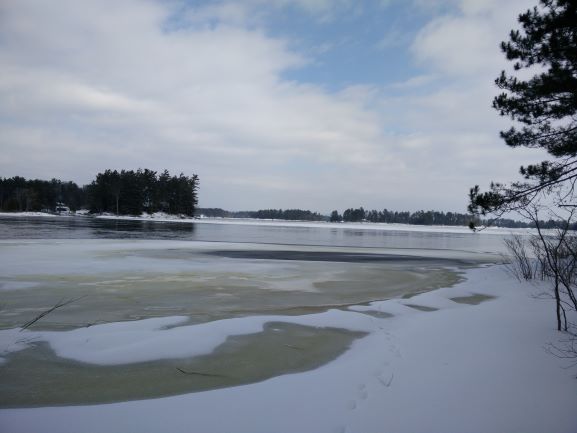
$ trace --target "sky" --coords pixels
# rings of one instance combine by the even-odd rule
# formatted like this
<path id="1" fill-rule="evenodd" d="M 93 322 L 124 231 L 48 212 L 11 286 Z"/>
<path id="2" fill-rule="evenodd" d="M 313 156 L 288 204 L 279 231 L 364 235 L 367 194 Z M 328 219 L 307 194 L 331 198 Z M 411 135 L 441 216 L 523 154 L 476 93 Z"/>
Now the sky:
<path id="1" fill-rule="evenodd" d="M 324 213 L 363 205 L 367 209 L 411 210 L 426 209 L 466 212 L 468 188 L 478 184 L 486 188 L 490 182 L 516 180 L 519 166 L 546 158 L 539 151 L 507 148 L 498 133 L 512 124 L 490 107 L 498 91 L 493 82 L 502 69 L 510 68 L 498 46 L 517 25 L 516 16 L 535 4 L 537 0 L 213 0 L 0 0 L 0 177 L 55 178 L 89 184 L 104 169 L 148 169 L 200 176 L 199 206 L 237 210 L 304 208 Z"/>

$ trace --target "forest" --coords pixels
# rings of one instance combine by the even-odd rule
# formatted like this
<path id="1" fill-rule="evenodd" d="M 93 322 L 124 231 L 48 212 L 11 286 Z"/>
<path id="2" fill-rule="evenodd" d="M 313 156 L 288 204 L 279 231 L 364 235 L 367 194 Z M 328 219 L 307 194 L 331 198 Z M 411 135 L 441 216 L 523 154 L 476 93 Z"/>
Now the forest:
<path id="1" fill-rule="evenodd" d="M 72 181 L 64 182 L 58 179 L 46 180 L 28 180 L 22 177 L 0 178 L 0 210 L 4 212 L 55 212 L 58 207 L 67 207 L 72 211 L 87 209 L 94 213 L 112 213 L 120 215 L 139 215 L 145 212 L 152 213 L 161 211 L 172 214 L 194 215 L 197 203 L 198 175 L 186 176 L 182 173 L 178 176 L 172 175 L 166 170 L 159 174 L 149 169 L 140 169 L 136 170 L 107 170 L 97 174 L 95 179 L 90 184 L 80 187 Z"/>
<path id="2" fill-rule="evenodd" d="M 15 176 L 11 178 L 4 178 L 0 177 L 0 210 L 4 212 L 41 211 L 54 212 L 58 204 L 63 204 L 75 211 L 85 207 L 87 202 L 86 197 L 86 187 L 79 187 L 75 182 L 64 182 L 57 179 L 53 179 L 49 181 L 36 179 L 32 180 L 28 180 L 19 176 Z"/>

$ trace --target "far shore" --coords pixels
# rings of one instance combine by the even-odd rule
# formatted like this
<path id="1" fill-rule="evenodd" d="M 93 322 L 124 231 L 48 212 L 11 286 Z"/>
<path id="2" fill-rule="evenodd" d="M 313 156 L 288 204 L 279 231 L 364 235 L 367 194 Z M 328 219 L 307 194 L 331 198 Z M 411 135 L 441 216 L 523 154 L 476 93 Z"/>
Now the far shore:
<path id="1" fill-rule="evenodd" d="M 102 219 L 138 221 L 147 221 L 177 223 L 222 224 L 249 225 L 266 225 L 278 227 L 288 226 L 292 227 L 329 228 L 362 229 L 362 230 L 430 232 L 446 233 L 495 234 L 499 235 L 514 234 L 532 234 L 534 230 L 525 228 L 515 228 L 485 227 L 473 233 L 467 226 L 419 225 L 388 223 L 356 222 L 340 222 L 292 220 L 270 219 L 203 217 L 192 217 L 181 215 L 166 214 L 161 212 L 152 214 L 143 214 L 139 216 L 106 214 L 90 214 L 86 212 L 80 211 L 75 213 L 65 214 L 59 214 L 39 212 L 0 212 L 0 217 L 45 217 L 60 218 L 83 217 Z"/>

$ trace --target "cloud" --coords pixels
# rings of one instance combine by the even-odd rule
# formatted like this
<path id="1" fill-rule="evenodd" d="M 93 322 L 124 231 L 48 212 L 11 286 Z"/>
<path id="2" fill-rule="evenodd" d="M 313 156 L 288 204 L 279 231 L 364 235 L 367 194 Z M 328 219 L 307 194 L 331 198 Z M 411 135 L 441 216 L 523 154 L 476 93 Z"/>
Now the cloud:
<path id="1" fill-rule="evenodd" d="M 508 39 L 509 30 L 516 25 L 516 19 L 519 13 L 531 6 L 533 0 L 512 0 L 504 3 L 493 0 L 462 0 L 458 2 L 450 1 L 445 3 L 457 3 L 458 12 L 446 13 L 431 20 L 418 34 L 414 41 L 411 49 L 418 62 L 444 74 L 448 76 L 469 77 L 484 77 L 488 74 L 497 75 L 500 70 L 506 67 L 506 62 L 499 48 L 500 41 Z"/>
<path id="2" fill-rule="evenodd" d="M 480 8 L 465 0 L 452 13 L 432 17 L 413 43 L 411 52 L 422 69 L 396 86 L 389 83 L 354 84 L 332 93 L 316 85 L 284 79 L 287 71 L 308 67 L 312 53 L 295 52 L 294 40 L 271 37 L 263 24 L 272 14 L 291 7 L 320 20 L 334 18 L 351 6 L 351 2 L 273 0 L 274 4 L 257 0 L 242 2 L 214 2 L 190 8 L 179 3 L 147 0 L 59 0 L 21 0 L 0 5 L 0 120 L 0 175 L 70 179 L 84 184 L 105 168 L 146 168 L 200 174 L 200 205 L 240 209 L 299 207 L 322 211 L 351 206 L 402 209 L 428 208 L 464 210 L 468 186 L 508 175 L 521 161 L 506 150 L 498 165 L 493 152 L 504 147 L 495 135 L 502 124 L 490 107 L 492 77 L 499 72 L 497 44 L 514 22 L 502 19 L 493 7 Z"/>
<path id="3" fill-rule="evenodd" d="M 268 37 L 261 31 L 233 25 L 230 21 L 210 27 L 198 26 L 166 30 L 166 23 L 172 12 L 160 3 L 136 1 L 63 1 L 58 3 L 22 0 L 4 9 L 0 26 L 0 37 L 5 41 L 0 54 L 0 111 L 3 115 L 2 127 L 12 133 L 0 136 L 3 148 L 10 146 L 12 158 L 2 161 L 2 175 L 71 178 L 83 183 L 89 181 L 97 172 L 111 166 L 121 168 L 147 167 L 199 173 L 219 184 L 221 204 L 214 198 L 205 199 L 206 203 L 225 206 L 231 202 L 225 189 L 232 183 L 247 185 L 244 196 L 247 206 L 265 206 L 252 196 L 246 180 L 251 173 L 261 173 L 261 189 L 273 188 L 275 184 L 297 185 L 298 161 L 303 159 L 320 171 L 325 164 L 343 164 L 352 170 L 368 161 L 380 138 L 379 122 L 357 100 L 327 93 L 317 87 L 281 80 L 281 72 L 304 65 L 303 58 L 288 49 L 285 41 Z M 48 164 L 42 164 L 28 155 L 31 149 L 44 152 Z M 70 159 L 66 155 L 90 154 L 90 159 Z M 282 178 L 272 183 L 274 176 Z"/>
<path id="4" fill-rule="evenodd" d="M 394 99 L 397 113 L 389 113 L 402 131 L 412 131 L 413 135 L 406 134 L 403 146 L 419 154 L 422 159 L 421 165 L 441 178 L 454 178 L 454 182 L 462 184 L 466 178 L 470 186 L 477 184 L 487 186 L 491 180 L 505 181 L 515 179 L 519 166 L 546 158 L 545 153 L 540 151 L 508 148 L 498 137 L 498 131 L 509 127 L 511 120 L 499 117 L 491 107 L 492 98 L 499 92 L 492 82 L 502 69 L 510 67 L 498 47 L 500 42 L 507 39 L 510 29 L 516 28 L 516 16 L 530 6 L 531 1 L 517 0 L 505 3 L 495 1 L 452 0 L 437 3 L 428 7 L 450 6 L 446 11 L 433 17 L 418 33 L 411 47 L 411 52 L 423 73 L 390 87 L 404 92 Z M 456 193 L 454 186 L 446 185 L 446 191 Z M 451 171 L 450 175 L 441 173 L 440 166 Z"/>
<path id="5" fill-rule="evenodd" d="M 460 76 L 481 74 L 494 71 L 494 65 L 501 63 L 501 57 L 495 45 L 490 21 L 474 18 L 449 17 L 437 18 L 427 25 L 418 35 L 412 47 L 415 56 L 421 64 L 425 64 L 447 75 L 455 75 Z"/>

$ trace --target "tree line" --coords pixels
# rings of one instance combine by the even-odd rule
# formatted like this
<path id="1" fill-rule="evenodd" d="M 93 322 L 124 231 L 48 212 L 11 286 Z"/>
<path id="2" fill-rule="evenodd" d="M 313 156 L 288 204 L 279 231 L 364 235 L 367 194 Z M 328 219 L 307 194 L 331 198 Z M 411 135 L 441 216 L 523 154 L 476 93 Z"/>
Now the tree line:
<path id="1" fill-rule="evenodd" d="M 149 169 L 139 169 L 135 170 L 107 170 L 97 175 L 94 181 L 81 187 L 70 181 L 64 182 L 58 179 L 46 180 L 28 180 L 22 177 L 0 178 L 0 210 L 5 212 L 36 211 L 54 212 L 59 207 L 66 206 L 72 211 L 87 209 L 94 213 L 110 212 L 120 215 L 139 215 L 145 212 L 152 213 L 160 211 L 172 214 L 182 214 L 193 217 L 197 203 L 198 175 L 186 176 L 182 173 L 178 176 L 173 176 L 166 170 L 159 174 Z"/>
<path id="2" fill-rule="evenodd" d="M 417 225 L 438 225 L 467 226 L 473 217 L 469 214 L 462 214 L 453 212 L 427 211 L 420 210 L 415 212 L 403 211 L 393 211 L 386 209 L 380 211 L 374 210 L 366 210 L 362 207 L 358 208 L 350 208 L 345 210 L 342 215 L 336 210 L 332 211 L 329 220 L 332 222 L 362 222 L 385 223 L 410 224 Z"/>
<path id="3" fill-rule="evenodd" d="M 143 213 L 165 212 L 171 214 L 182 214 L 193 217 L 197 203 L 198 175 L 193 175 L 189 177 L 182 173 L 178 176 L 173 176 L 166 170 L 159 174 L 149 169 L 138 169 L 137 171 L 129 170 L 116 171 L 108 170 L 97 174 L 96 178 L 87 188 L 88 205 L 91 212 L 109 212 L 121 215 L 139 215 Z"/>
<path id="4" fill-rule="evenodd" d="M 485 226 L 489 225 L 506 228 L 535 228 L 537 224 L 533 221 L 524 222 L 511 219 L 503 218 L 492 221 L 480 218 L 479 216 L 468 213 L 444 212 L 431 210 L 427 211 L 419 210 L 415 212 L 403 211 L 392 211 L 385 209 L 381 211 L 373 210 L 368 211 L 361 207 L 356 209 L 350 208 L 345 210 L 342 215 L 336 210 L 332 211 L 328 221 L 335 222 L 364 222 L 421 225 L 471 226 L 471 222 L 475 226 Z M 552 229 L 564 227 L 565 222 L 560 220 L 549 219 L 538 221 L 540 228 L 545 229 Z M 573 224 L 569 230 L 573 230 L 577 229 L 577 225 Z"/>
<path id="5" fill-rule="evenodd" d="M 420 210 L 415 212 L 403 211 L 393 211 L 385 209 L 381 211 L 373 210 L 366 210 L 362 207 L 346 209 L 342 214 L 335 210 L 328 216 L 307 210 L 295 209 L 284 210 L 280 209 L 270 209 L 254 211 L 230 211 L 219 208 L 197 208 L 196 216 L 219 218 L 244 218 L 312 221 L 347 222 L 390 223 L 401 224 L 424 225 L 469 226 L 472 222 L 477 226 L 490 224 L 487 220 L 465 213 Z M 528 228 L 535 227 L 535 222 L 525 222 L 502 218 L 496 221 L 492 221 L 490 225 L 507 228 Z M 550 229 L 562 227 L 563 222 L 551 219 L 547 221 L 538 221 L 541 228 Z M 573 227 L 570 229 L 577 229 L 577 226 Z"/>
<path id="6" fill-rule="evenodd" d="M 326 218 L 318 213 L 307 210 L 295 209 L 288 209 L 284 210 L 280 209 L 267 209 L 265 210 L 260 210 L 252 213 L 252 217 L 259 219 L 276 219 L 293 220 L 316 221 L 320 221 Z"/>
<path id="7" fill-rule="evenodd" d="M 255 211 L 229 211 L 218 208 L 198 208 L 196 214 L 200 216 L 222 218 L 242 218 L 265 219 L 276 219 L 298 221 L 326 221 L 327 217 L 316 212 L 313 212 L 309 210 L 295 209 L 266 209 Z"/>
<path id="8" fill-rule="evenodd" d="M 6 212 L 31 211 L 54 211 L 60 203 L 64 203 L 72 210 L 78 210 L 85 206 L 86 202 L 86 191 L 85 187 L 79 187 L 75 182 L 64 182 L 57 179 L 53 179 L 49 181 L 36 179 L 32 180 L 28 180 L 20 176 L 16 176 L 11 178 L 0 178 L 0 210 Z"/>

